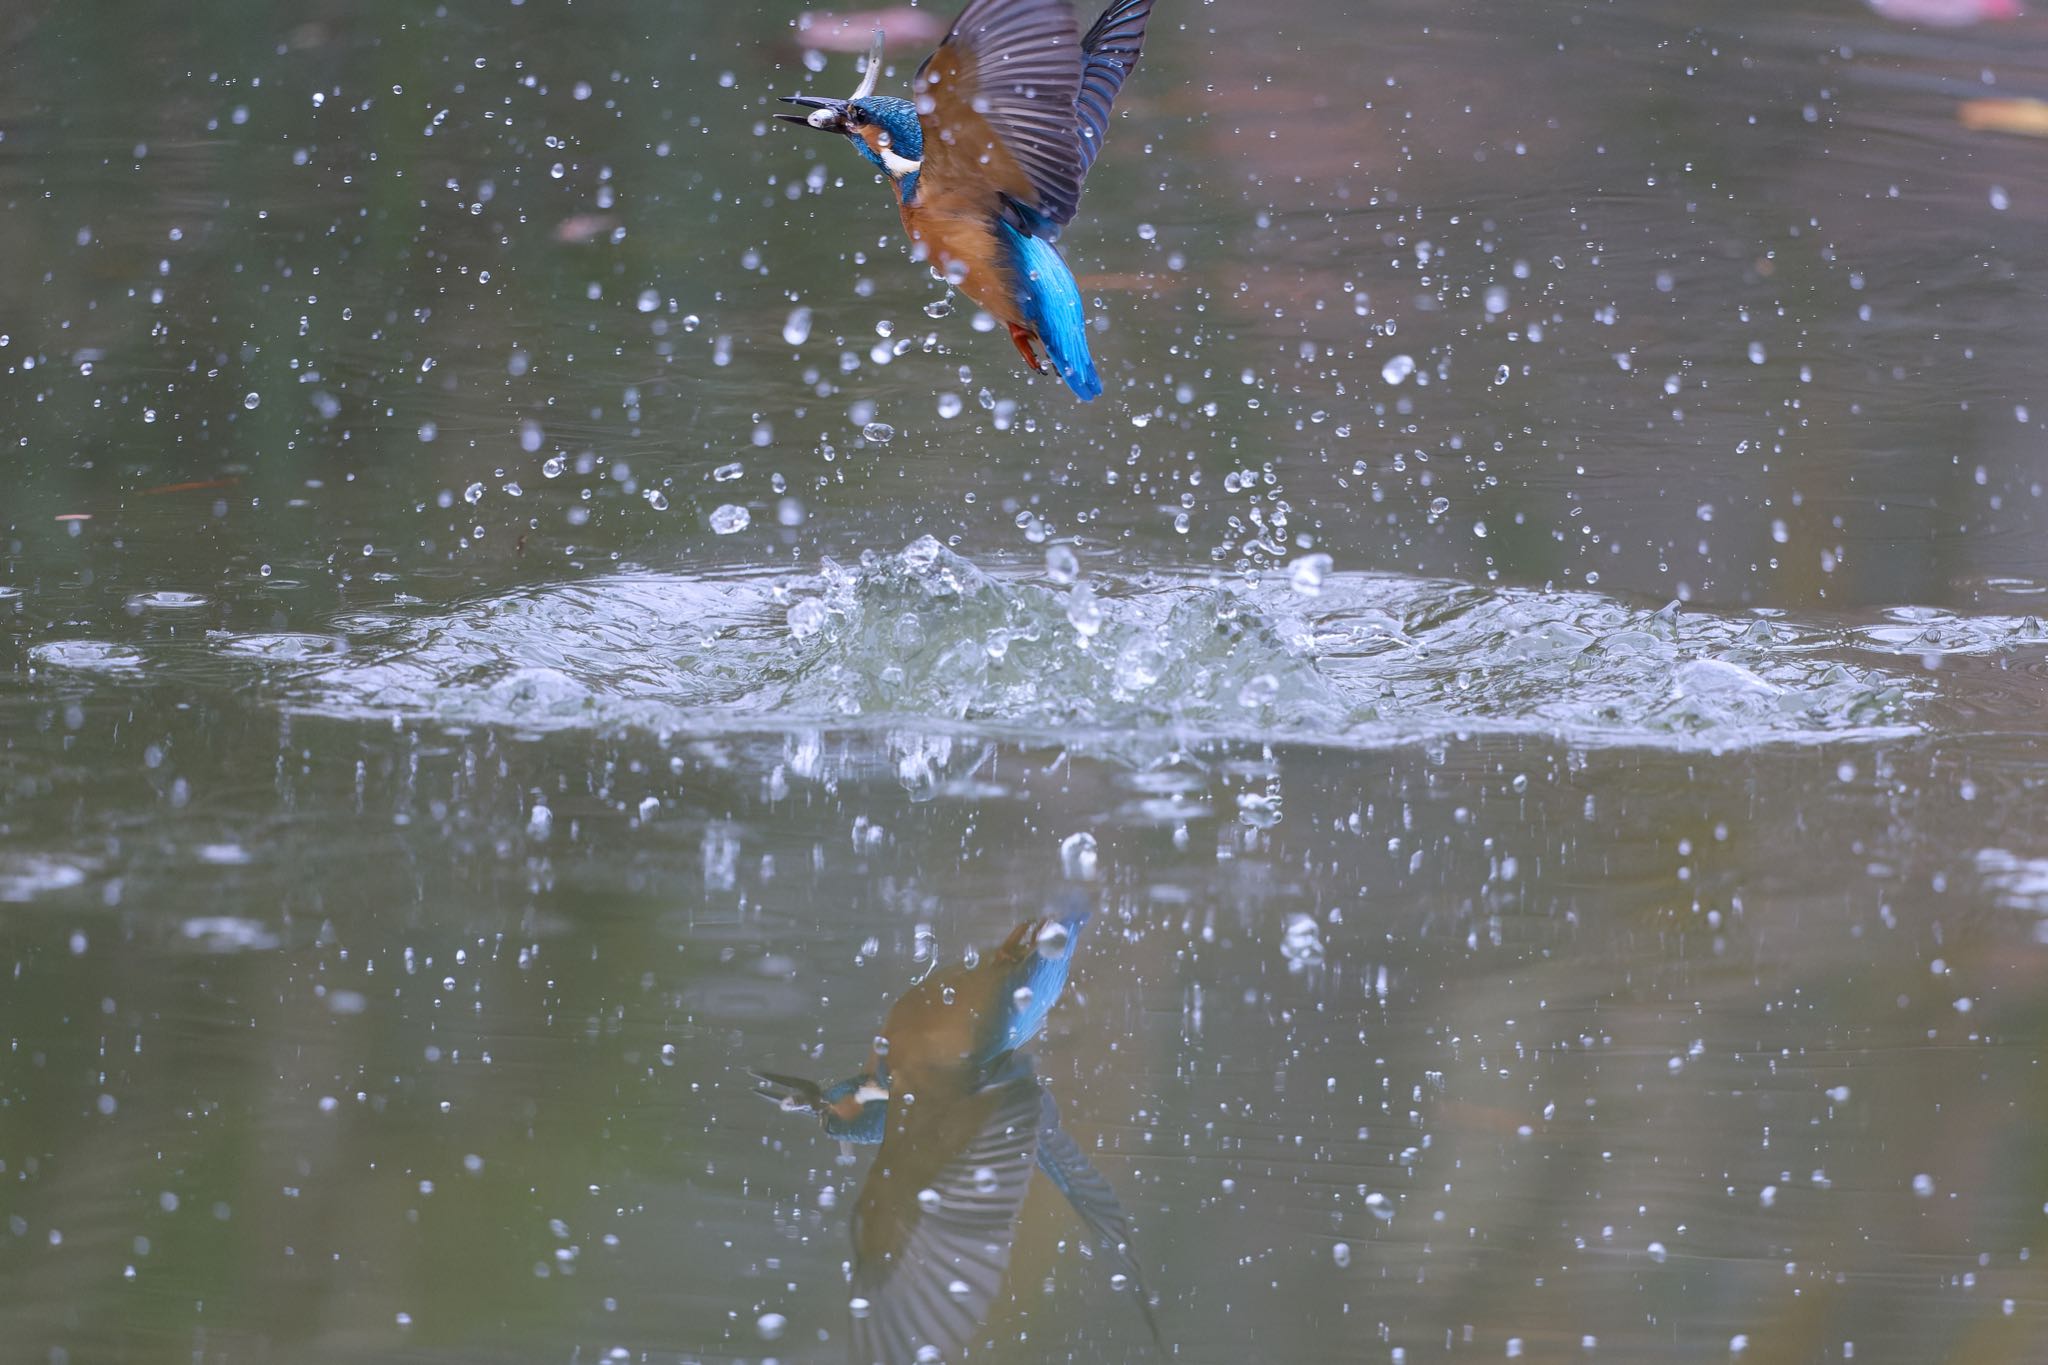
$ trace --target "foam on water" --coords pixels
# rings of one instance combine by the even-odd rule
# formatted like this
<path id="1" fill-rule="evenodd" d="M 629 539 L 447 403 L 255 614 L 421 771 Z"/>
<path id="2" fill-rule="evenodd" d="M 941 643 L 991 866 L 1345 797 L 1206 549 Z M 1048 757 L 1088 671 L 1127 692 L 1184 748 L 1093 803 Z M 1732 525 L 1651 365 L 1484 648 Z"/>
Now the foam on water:
<path id="1" fill-rule="evenodd" d="M 223 664 L 252 656 L 293 663 L 268 683 L 287 710 L 316 715 L 502 725 L 533 732 L 570 728 L 649 728 L 668 734 L 716 734 L 768 728 L 899 728 L 1154 751 L 1220 738 L 1381 747 L 1455 733 L 1528 733 L 1588 744 L 1712 749 L 1910 735 L 1924 729 L 1935 655 L 2039 649 L 2044 632 L 2032 618 L 1966 617 L 1901 609 L 1868 623 L 1801 622 L 1778 615 L 1644 609 L 1593 593 L 1496 588 L 1390 575 L 1323 573 L 1312 596 L 1291 576 L 1039 575 L 983 568 L 925 536 L 901 551 L 811 573 L 722 578 L 630 573 L 528 589 L 443 610 L 400 608 L 337 618 L 321 636 L 214 636 L 208 643 Z M 33 651 L 39 666 L 86 670 L 146 666 L 148 650 L 66 641 Z"/>

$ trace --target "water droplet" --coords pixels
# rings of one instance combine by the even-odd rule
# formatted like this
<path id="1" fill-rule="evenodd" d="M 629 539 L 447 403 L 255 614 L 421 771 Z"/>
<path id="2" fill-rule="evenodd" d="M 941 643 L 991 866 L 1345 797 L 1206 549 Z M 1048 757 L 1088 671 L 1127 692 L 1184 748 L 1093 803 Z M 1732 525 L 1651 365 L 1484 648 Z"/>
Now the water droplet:
<path id="1" fill-rule="evenodd" d="M 253 391 L 245 394 L 243 401 L 244 409 L 253 410 L 259 407 L 261 399 L 259 394 Z"/>
<path id="2" fill-rule="evenodd" d="M 1339 1241 L 1333 1245 L 1332 1252 L 1332 1259 L 1339 1268 L 1348 1267 L 1351 1261 L 1351 1249 L 1348 1243 Z"/>
<path id="3" fill-rule="evenodd" d="M 1297 593 L 1306 596 L 1316 596 L 1320 594 L 1325 579 L 1332 567 L 1333 561 L 1329 554 L 1315 553 L 1298 557 L 1288 565 L 1290 587 Z"/>
<path id="4" fill-rule="evenodd" d="M 1100 631 L 1102 623 L 1102 611 L 1088 583 L 1076 581 L 1068 594 L 1067 618 L 1076 631 L 1084 640 L 1091 639 Z"/>
<path id="5" fill-rule="evenodd" d="M 480 482 L 473 482 L 466 487 L 463 494 L 464 501 L 470 505 L 478 504 L 485 492 L 484 484 Z"/>
<path id="6" fill-rule="evenodd" d="M 542 471 L 545 478 L 552 479 L 560 477 L 566 470 L 566 458 L 559 453 L 548 458 L 543 464 Z"/>
<path id="7" fill-rule="evenodd" d="M 812 328 L 813 313 L 809 307 L 800 306 L 793 309 L 786 318 L 782 333 L 785 343 L 791 346 L 800 346 L 808 339 Z"/>
<path id="8" fill-rule="evenodd" d="M 730 535 L 745 529 L 750 524 L 751 516 L 747 508 L 733 504 L 723 504 L 712 512 L 708 520 L 711 529 L 718 535 Z"/>
<path id="9" fill-rule="evenodd" d="M 826 623 L 827 611 L 821 603 L 813 599 L 807 599 L 793 604 L 788 610 L 786 620 L 793 639 L 802 640 L 818 633 Z"/>
<path id="10" fill-rule="evenodd" d="M 1078 558 L 1070 546 L 1063 544 L 1056 544 L 1048 547 L 1045 553 L 1047 576 L 1053 583 L 1064 586 L 1074 583 L 1079 576 L 1080 568 Z"/>
<path id="11" fill-rule="evenodd" d="M 954 310 L 954 304 L 950 298 L 941 298 L 927 303 L 924 307 L 924 311 L 927 316 L 936 319 L 943 318 L 950 315 Z"/>
<path id="12" fill-rule="evenodd" d="M 1382 378 L 1388 385 L 1399 385 L 1414 373 L 1416 366 L 1413 358 L 1405 353 L 1393 356 L 1382 366 Z"/>
<path id="13" fill-rule="evenodd" d="M 1091 880 L 1095 877 L 1097 868 L 1097 841 L 1093 834 L 1083 831 L 1068 836 L 1061 844 L 1061 857 L 1064 873 L 1070 880 Z"/>
<path id="14" fill-rule="evenodd" d="M 646 502 L 656 511 L 667 511 L 670 505 L 669 500 L 660 489 L 649 489 L 644 491 L 643 496 Z"/>
<path id="15" fill-rule="evenodd" d="M 867 422 L 862 429 L 862 435 L 868 442 L 876 444 L 885 444 L 892 440 L 895 434 L 894 426 L 881 422 Z"/>
<path id="16" fill-rule="evenodd" d="M 1283 957 L 1295 968 L 1320 964 L 1324 959 L 1324 947 L 1316 920 L 1308 914 L 1297 912 L 1288 916 L 1281 947 Z"/>

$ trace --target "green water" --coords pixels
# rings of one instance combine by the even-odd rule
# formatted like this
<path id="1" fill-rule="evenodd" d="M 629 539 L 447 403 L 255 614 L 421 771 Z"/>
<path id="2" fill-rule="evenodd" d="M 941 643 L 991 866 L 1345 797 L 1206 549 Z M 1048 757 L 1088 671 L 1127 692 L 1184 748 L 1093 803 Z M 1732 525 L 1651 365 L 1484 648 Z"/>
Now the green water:
<path id="1" fill-rule="evenodd" d="M 1962 126 L 1963 101 L 2048 96 L 2048 23 L 1916 31 L 1852 5 L 1162 3 L 1066 248 L 1087 295 L 1106 396 L 1083 407 L 904 254 L 887 196 L 846 147 L 770 120 L 776 94 L 851 89 L 854 62 L 795 42 L 797 5 L 17 5 L 0 20 L 0 1365 L 846 1360 L 851 1214 L 873 1158 L 756 1099 L 750 1070 L 850 1075 L 899 994 L 1076 893 L 1097 912 L 1033 1058 L 1071 1135 L 1118 1196 L 1165 1346 L 1183 1361 L 2030 1361 L 2048 1356 L 2048 1088 L 2048 517 L 2048 143 Z M 1019 1362 L 1159 1359 L 1144 1317 L 1064 1201 L 1040 1179 L 1010 1229 L 1007 1275 L 967 1358 Z"/>

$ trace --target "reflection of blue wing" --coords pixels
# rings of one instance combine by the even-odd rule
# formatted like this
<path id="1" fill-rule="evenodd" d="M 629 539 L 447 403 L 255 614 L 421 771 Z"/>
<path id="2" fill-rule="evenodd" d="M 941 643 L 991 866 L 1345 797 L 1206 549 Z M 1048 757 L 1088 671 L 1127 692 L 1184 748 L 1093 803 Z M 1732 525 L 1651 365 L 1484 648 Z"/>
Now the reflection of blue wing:
<path id="1" fill-rule="evenodd" d="M 890 1103 L 891 1125 L 860 1192 L 854 1212 L 853 1365 L 904 1365 L 926 1349 L 949 1361 L 970 1341 L 992 1307 L 1007 1269 L 1016 1217 L 1031 1179 L 1041 1114 L 1040 1088 L 1028 1057 L 1013 1057 L 982 1088 L 962 1097 L 929 1092 L 906 1104 Z"/>
<path id="2" fill-rule="evenodd" d="M 1139 59 L 1146 25 L 1154 0 L 1114 0 L 1080 41 L 1084 60 L 1081 89 L 1075 101 L 1079 125 L 1079 177 L 1084 177 L 1100 150 L 1115 97 Z"/>
<path id="3" fill-rule="evenodd" d="M 1076 1142 L 1061 1128 L 1057 1108 L 1050 1090 L 1041 1089 L 1041 1114 L 1037 1160 L 1039 1168 L 1055 1183 L 1099 1244 L 1129 1278 L 1149 1330 L 1162 1355 L 1167 1354 L 1134 1253 L 1129 1220 L 1109 1183 L 1092 1165 Z"/>

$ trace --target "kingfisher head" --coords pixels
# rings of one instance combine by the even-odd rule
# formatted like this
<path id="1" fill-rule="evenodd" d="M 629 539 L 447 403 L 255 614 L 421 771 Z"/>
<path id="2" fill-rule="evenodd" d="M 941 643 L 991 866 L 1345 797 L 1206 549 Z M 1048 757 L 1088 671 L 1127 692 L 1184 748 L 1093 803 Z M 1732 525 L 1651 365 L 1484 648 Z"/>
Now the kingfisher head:
<path id="1" fill-rule="evenodd" d="M 766 1072 L 755 1072 L 756 1092 L 787 1112 L 804 1112 L 818 1118 L 827 1135 L 851 1143 L 873 1144 L 881 1141 L 886 1127 L 889 1093 L 885 1082 L 866 1072 L 823 1086 L 802 1078 Z"/>
<path id="2" fill-rule="evenodd" d="M 779 119 L 848 137 L 862 156 L 897 185 L 905 202 L 913 196 L 923 157 L 923 134 L 916 107 L 911 101 L 874 94 L 881 67 L 884 35 L 876 31 L 866 70 L 853 96 L 843 100 L 811 96 L 785 96 L 782 101 L 808 109 L 807 114 L 778 114 Z"/>

